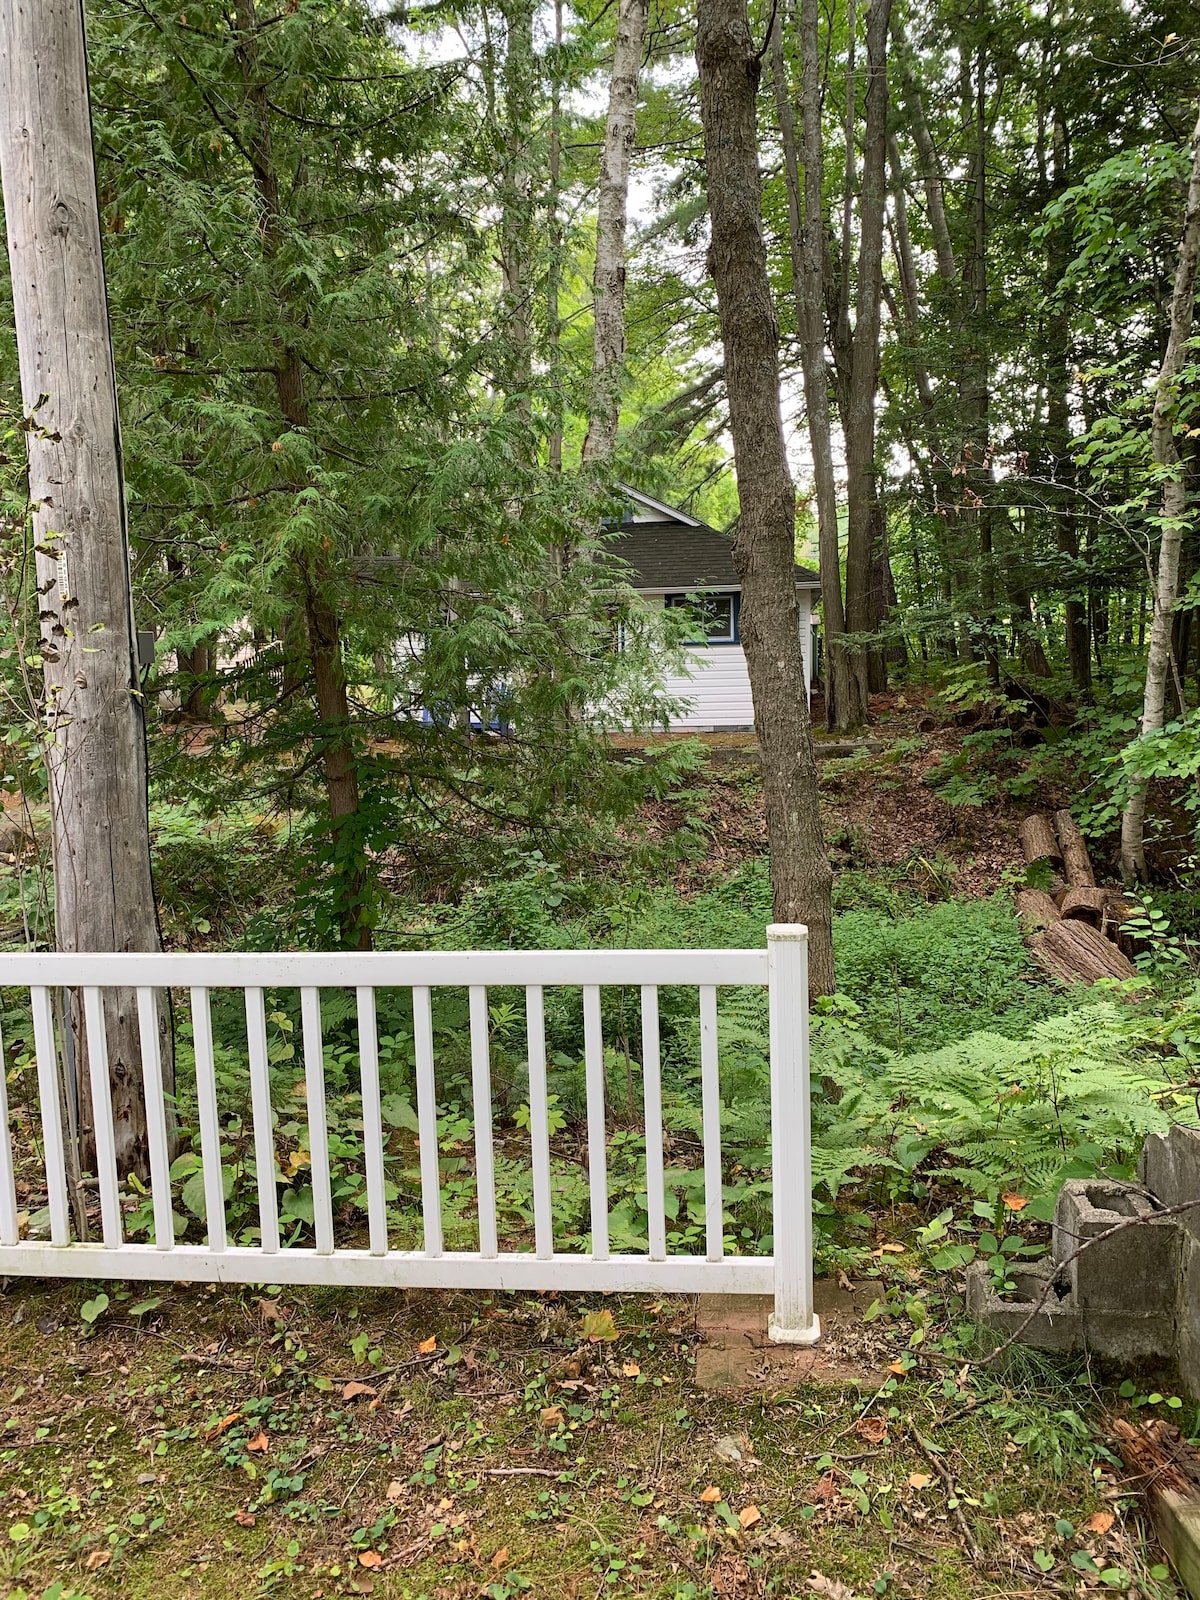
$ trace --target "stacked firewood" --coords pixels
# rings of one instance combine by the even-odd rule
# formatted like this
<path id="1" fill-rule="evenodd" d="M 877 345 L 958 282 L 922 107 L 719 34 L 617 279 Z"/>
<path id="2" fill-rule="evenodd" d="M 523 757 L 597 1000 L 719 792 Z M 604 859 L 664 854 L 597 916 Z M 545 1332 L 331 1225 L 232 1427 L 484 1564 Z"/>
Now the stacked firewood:
<path id="1" fill-rule="evenodd" d="M 1115 888 L 1098 886 L 1085 842 L 1069 810 L 1030 815 L 1020 826 L 1021 842 L 1027 864 L 1044 863 L 1049 870 L 1049 889 L 1022 888 L 1016 896 L 1016 907 L 1035 958 L 1050 974 L 1068 983 L 1135 976 L 1128 939 L 1122 936 L 1122 924 L 1136 908 Z"/>

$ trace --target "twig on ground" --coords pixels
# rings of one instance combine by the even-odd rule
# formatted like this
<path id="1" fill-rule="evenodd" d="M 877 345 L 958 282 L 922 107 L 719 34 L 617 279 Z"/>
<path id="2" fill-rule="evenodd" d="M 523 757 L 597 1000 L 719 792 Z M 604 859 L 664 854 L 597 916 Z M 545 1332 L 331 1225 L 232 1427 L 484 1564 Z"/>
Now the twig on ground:
<path id="1" fill-rule="evenodd" d="M 954 1477 L 924 1439 L 916 1427 L 912 1425 L 911 1432 L 922 1452 L 946 1488 L 948 1499 L 956 1502 L 952 1508 L 973 1562 L 980 1563 L 983 1559 L 983 1555 L 958 1500 L 958 1492 Z"/>
<path id="2" fill-rule="evenodd" d="M 486 1469 L 479 1469 L 480 1475 L 492 1477 L 537 1476 L 539 1477 L 558 1478 L 571 1471 L 570 1466 L 565 1465 L 561 1468 L 553 1469 L 528 1466 L 505 1467 Z"/>

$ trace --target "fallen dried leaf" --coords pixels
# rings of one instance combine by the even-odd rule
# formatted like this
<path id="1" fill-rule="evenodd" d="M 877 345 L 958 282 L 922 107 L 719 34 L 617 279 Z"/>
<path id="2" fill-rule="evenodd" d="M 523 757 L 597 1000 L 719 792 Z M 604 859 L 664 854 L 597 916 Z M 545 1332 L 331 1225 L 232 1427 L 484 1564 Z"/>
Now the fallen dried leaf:
<path id="1" fill-rule="evenodd" d="M 499 1572 L 504 1566 L 508 1560 L 509 1556 L 509 1550 L 507 1546 L 502 1546 L 494 1553 L 490 1564 L 493 1570 Z"/>
<path id="2" fill-rule="evenodd" d="M 742 1529 L 748 1529 L 763 1520 L 762 1515 L 757 1506 L 752 1504 L 745 1507 L 737 1516 Z"/>
<path id="3" fill-rule="evenodd" d="M 540 1409 L 540 1423 L 545 1428 L 556 1428 L 564 1422 L 564 1415 L 561 1406 L 554 1405 Z"/>
<path id="4" fill-rule="evenodd" d="M 622 1369 L 622 1374 L 626 1377 L 635 1378 L 640 1375 L 641 1371 L 640 1366 L 635 1362 L 631 1361 L 623 1364 Z"/>
<path id="5" fill-rule="evenodd" d="M 371 1577 L 365 1571 L 351 1575 L 350 1586 L 353 1592 L 368 1595 L 373 1594 L 375 1586 Z"/>
<path id="6" fill-rule="evenodd" d="M 234 1518 L 238 1525 L 247 1528 L 251 1528 L 255 1526 L 257 1520 L 255 1515 L 240 1507 L 235 1513 Z"/>
<path id="7" fill-rule="evenodd" d="M 909 1487 L 918 1490 L 924 1489 L 932 1480 L 932 1475 L 918 1472 L 913 1472 L 908 1475 L 907 1482 Z"/>
<path id="8" fill-rule="evenodd" d="M 897 1360 L 888 1364 L 887 1370 L 897 1375 L 903 1375 L 905 1370 L 904 1365 L 902 1361 Z"/>
<path id="9" fill-rule="evenodd" d="M 258 1304 L 262 1320 L 282 1323 L 284 1319 L 280 1311 L 280 1302 L 276 1300 L 270 1300 L 260 1297 Z"/>
<path id="10" fill-rule="evenodd" d="M 828 1502 L 836 1498 L 838 1494 L 837 1485 L 832 1475 L 827 1474 L 820 1479 L 810 1493 L 813 1500 Z"/>
<path id="11" fill-rule="evenodd" d="M 204 1438 L 207 1443 L 218 1436 L 240 1419 L 242 1415 L 239 1411 L 229 1414 L 213 1427 L 205 1433 Z"/>
<path id="12" fill-rule="evenodd" d="M 358 1558 L 359 1563 L 363 1568 L 374 1569 L 378 1568 L 382 1565 L 383 1557 L 379 1552 L 372 1550 L 361 1552 Z"/>
<path id="13" fill-rule="evenodd" d="M 1113 1525 L 1115 1518 L 1113 1513 L 1109 1511 L 1097 1511 L 1083 1525 L 1084 1529 L 1102 1535 L 1107 1533 Z"/>
<path id="14" fill-rule="evenodd" d="M 814 1571 L 806 1585 L 811 1592 L 826 1596 L 828 1600 L 855 1600 L 855 1594 L 852 1589 L 838 1580 L 827 1578 L 818 1571 Z"/>
<path id="15" fill-rule="evenodd" d="M 343 1400 L 351 1400 L 362 1395 L 375 1396 L 378 1392 L 374 1387 L 358 1381 L 352 1380 L 345 1384 L 342 1393 Z"/>
<path id="16" fill-rule="evenodd" d="M 431 1337 L 418 1343 L 418 1351 L 422 1354 L 432 1354 L 438 1347 L 438 1342 L 436 1337 Z"/>
<path id="17" fill-rule="evenodd" d="M 843 1269 L 838 1269 L 837 1274 L 837 1282 L 840 1289 L 850 1293 L 854 1293 L 854 1286 L 847 1274 Z"/>
<path id="18" fill-rule="evenodd" d="M 88 1571 L 96 1571 L 108 1564 L 111 1559 L 111 1552 L 104 1550 L 93 1550 L 86 1559 L 85 1566 Z"/>
<path id="19" fill-rule="evenodd" d="M 854 1426 L 855 1431 L 861 1439 L 872 1445 L 877 1445 L 883 1442 L 887 1437 L 888 1432 L 886 1418 L 868 1415 L 859 1417 Z"/>
<path id="20" fill-rule="evenodd" d="M 611 1311 L 605 1310 L 584 1313 L 581 1320 L 582 1335 L 590 1342 L 612 1342 L 619 1338 L 619 1331 L 616 1329 Z"/>
<path id="21" fill-rule="evenodd" d="M 1018 1212 L 1024 1209 L 1029 1203 L 1028 1199 L 1016 1193 L 1004 1193 L 1002 1197 L 1004 1206 L 1011 1211 Z"/>
<path id="22" fill-rule="evenodd" d="M 269 1440 L 265 1430 L 261 1430 L 247 1442 L 247 1450 L 252 1453 L 265 1453 L 269 1447 Z"/>
<path id="23" fill-rule="evenodd" d="M 394 1479 L 389 1482 L 386 1491 L 386 1497 L 389 1502 L 394 1502 L 400 1500 L 404 1496 L 405 1485 L 402 1480 Z"/>
<path id="24" fill-rule="evenodd" d="M 720 1501 L 723 1497 L 722 1492 L 718 1486 L 709 1486 L 701 1493 L 700 1498 L 701 1502 L 707 1504 L 714 1504 Z"/>

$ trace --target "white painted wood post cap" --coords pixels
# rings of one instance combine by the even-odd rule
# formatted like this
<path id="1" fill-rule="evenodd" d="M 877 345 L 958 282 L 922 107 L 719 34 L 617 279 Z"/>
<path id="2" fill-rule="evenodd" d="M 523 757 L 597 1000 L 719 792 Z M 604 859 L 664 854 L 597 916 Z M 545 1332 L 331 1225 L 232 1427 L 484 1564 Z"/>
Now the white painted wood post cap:
<path id="1" fill-rule="evenodd" d="M 765 929 L 768 941 L 780 941 L 787 940 L 799 942 L 806 942 L 808 937 L 808 929 L 806 925 L 800 924 L 771 924 Z"/>

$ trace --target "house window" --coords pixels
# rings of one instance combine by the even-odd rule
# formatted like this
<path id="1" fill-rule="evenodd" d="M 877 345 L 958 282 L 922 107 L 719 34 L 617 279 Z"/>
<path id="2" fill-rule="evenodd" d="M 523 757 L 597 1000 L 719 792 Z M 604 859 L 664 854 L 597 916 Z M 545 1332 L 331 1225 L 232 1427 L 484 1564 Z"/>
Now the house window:
<path id="1" fill-rule="evenodd" d="M 738 642 L 738 613 L 740 609 L 740 595 L 726 593 L 701 595 L 670 594 L 665 597 L 667 607 L 687 607 L 697 619 L 703 631 L 703 636 L 689 639 L 687 643 L 730 644 Z"/>

